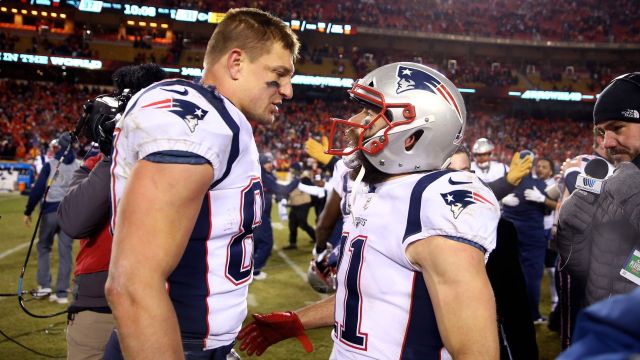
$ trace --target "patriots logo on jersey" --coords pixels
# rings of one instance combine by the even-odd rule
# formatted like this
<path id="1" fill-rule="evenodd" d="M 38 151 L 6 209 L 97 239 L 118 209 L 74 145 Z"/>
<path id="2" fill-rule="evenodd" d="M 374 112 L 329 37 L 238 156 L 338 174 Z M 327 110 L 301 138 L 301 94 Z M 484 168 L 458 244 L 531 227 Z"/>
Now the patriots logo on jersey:
<path id="1" fill-rule="evenodd" d="M 462 124 L 462 116 L 458 105 L 454 97 L 443 83 L 438 79 L 432 75 L 424 71 L 406 66 L 398 66 L 397 75 L 398 79 L 396 93 L 398 94 L 412 90 L 422 90 L 430 92 L 441 97 L 450 105 L 455 109 Z"/>
<path id="2" fill-rule="evenodd" d="M 182 99 L 167 98 L 162 100 L 153 102 L 142 106 L 142 108 L 149 109 L 165 109 L 181 118 L 188 127 L 192 134 L 194 133 L 199 121 L 201 121 L 207 115 L 208 111 L 203 109 L 194 103 L 190 101 Z"/>
<path id="3" fill-rule="evenodd" d="M 478 193 L 468 190 L 455 190 L 445 193 L 440 193 L 445 203 L 450 206 L 450 209 L 455 219 L 457 219 L 461 212 L 469 206 L 474 204 L 481 203 L 492 205 L 494 204 Z"/>

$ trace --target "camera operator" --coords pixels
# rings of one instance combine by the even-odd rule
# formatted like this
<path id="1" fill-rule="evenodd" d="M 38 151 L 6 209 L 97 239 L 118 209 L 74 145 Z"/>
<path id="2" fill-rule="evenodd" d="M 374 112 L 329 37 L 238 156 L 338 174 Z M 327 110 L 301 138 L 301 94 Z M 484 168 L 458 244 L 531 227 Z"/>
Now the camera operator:
<path id="1" fill-rule="evenodd" d="M 84 163 L 74 174 L 69 191 L 57 209 L 61 227 L 73 238 L 81 238 L 80 249 L 76 259 L 75 283 L 73 290 L 73 301 L 69 309 L 67 335 L 68 359 L 99 359 L 103 357 L 104 349 L 115 323 L 104 293 L 104 288 L 107 277 L 111 251 L 112 236 L 109 229 L 110 211 L 110 175 L 113 127 L 116 113 L 123 109 L 130 95 L 155 82 L 164 79 L 165 75 L 163 70 L 155 64 L 122 67 L 113 74 L 116 91 L 115 96 L 99 97 L 85 107 L 85 134 L 89 141 L 99 142 L 101 152 L 86 159 Z"/>

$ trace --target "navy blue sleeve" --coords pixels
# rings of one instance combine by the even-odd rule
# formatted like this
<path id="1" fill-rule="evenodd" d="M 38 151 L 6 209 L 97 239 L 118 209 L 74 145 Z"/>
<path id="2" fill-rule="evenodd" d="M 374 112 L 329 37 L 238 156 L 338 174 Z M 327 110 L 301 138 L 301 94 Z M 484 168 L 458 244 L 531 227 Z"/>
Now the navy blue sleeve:
<path id="1" fill-rule="evenodd" d="M 150 161 L 155 163 L 178 164 L 198 165 L 205 164 L 211 164 L 208 160 L 202 156 L 191 152 L 176 150 L 169 150 L 165 151 L 155 152 L 144 157 L 144 160 Z"/>
<path id="2" fill-rule="evenodd" d="M 579 171 L 574 171 L 570 173 L 565 177 L 565 185 L 570 195 L 571 194 L 572 194 L 576 188 L 576 184 L 577 178 L 579 174 Z"/>
<path id="3" fill-rule="evenodd" d="M 47 161 L 44 165 L 34 185 L 30 191 L 29 196 L 24 215 L 30 216 L 35 208 L 42 198 L 45 192 L 47 186 L 47 182 L 51 172 L 51 165 Z"/>
<path id="4" fill-rule="evenodd" d="M 263 172 L 262 180 L 263 186 L 267 189 L 272 193 L 279 197 L 285 197 L 298 186 L 300 180 L 295 179 L 286 185 L 282 185 L 277 182 L 275 176 L 269 176 Z"/>

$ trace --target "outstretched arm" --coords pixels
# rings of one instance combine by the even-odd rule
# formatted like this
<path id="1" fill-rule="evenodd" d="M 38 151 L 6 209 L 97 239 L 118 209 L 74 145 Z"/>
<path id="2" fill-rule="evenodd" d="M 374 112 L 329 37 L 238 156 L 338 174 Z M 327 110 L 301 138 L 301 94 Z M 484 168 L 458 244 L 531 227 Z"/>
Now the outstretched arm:
<path id="1" fill-rule="evenodd" d="M 316 303 L 295 311 L 279 312 L 275 312 L 267 314 L 253 314 L 254 321 L 242 329 L 238 335 L 238 339 L 240 342 L 239 350 L 246 351 L 249 356 L 254 354 L 258 356 L 262 355 L 268 347 L 283 340 L 295 337 L 301 342 L 306 352 L 313 352 L 313 346 L 303 330 L 329 326 L 333 326 L 335 303 L 335 294 Z"/>
<path id="2" fill-rule="evenodd" d="M 141 160 L 134 167 L 122 198 L 118 206 L 109 275 L 106 287 L 106 294 L 115 317 L 124 357 L 134 359 L 183 358 L 180 333 L 176 315 L 166 289 L 166 280 L 177 265 L 184 251 L 193 228 L 204 197 L 213 178 L 213 168 L 209 165 L 162 164 Z"/>
<path id="3" fill-rule="evenodd" d="M 439 236 L 433 236 L 409 245 L 406 251 L 407 257 L 413 264 L 421 268 L 434 310 L 440 334 L 445 346 L 454 359 L 499 359 L 499 353 L 496 313 L 494 295 L 485 270 L 484 253 L 469 245 Z"/>

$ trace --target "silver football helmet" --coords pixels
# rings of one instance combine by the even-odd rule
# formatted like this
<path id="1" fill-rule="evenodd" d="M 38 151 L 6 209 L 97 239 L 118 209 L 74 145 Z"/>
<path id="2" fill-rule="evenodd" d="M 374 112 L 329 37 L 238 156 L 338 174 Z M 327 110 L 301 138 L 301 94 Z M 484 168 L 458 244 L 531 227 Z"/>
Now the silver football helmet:
<path id="1" fill-rule="evenodd" d="M 329 148 L 328 153 L 339 156 L 347 156 L 358 150 L 379 170 L 388 174 L 399 174 L 446 168 L 452 155 L 461 143 L 466 123 L 466 110 L 462 96 L 452 82 L 435 70 L 420 64 L 408 62 L 400 62 L 383 66 L 371 72 L 355 83 L 349 93 L 353 99 L 377 110 L 378 114 L 370 121 L 362 124 L 340 119 L 332 119 Z M 337 137 L 340 127 L 346 127 L 345 132 L 355 129 L 359 131 L 358 139 L 347 148 L 338 146 L 340 141 Z M 382 125 L 384 126 L 372 136 L 364 137 L 368 129 L 378 129 Z"/>
<path id="2" fill-rule="evenodd" d="M 314 259 L 311 259 L 307 273 L 307 279 L 310 286 L 317 292 L 325 294 L 335 293 L 337 284 L 336 279 L 337 271 L 336 264 L 332 264 L 330 260 L 331 255 L 334 250 L 330 244 L 327 244 L 327 249 L 319 254 L 315 254 L 315 246 L 313 250 Z"/>
<path id="3" fill-rule="evenodd" d="M 494 150 L 494 146 L 491 142 L 491 141 L 485 138 L 480 138 L 478 139 L 477 139 L 472 148 L 472 153 L 475 154 L 481 154 L 490 153 Z"/>
<path id="4" fill-rule="evenodd" d="M 476 164 L 480 169 L 487 169 L 490 165 L 490 157 L 485 161 L 479 161 L 476 155 L 483 154 L 490 154 L 494 150 L 494 146 L 491 141 L 485 138 L 477 139 L 472 148 L 472 152 L 474 156 Z"/>

